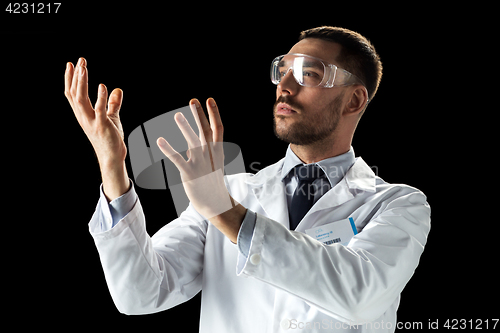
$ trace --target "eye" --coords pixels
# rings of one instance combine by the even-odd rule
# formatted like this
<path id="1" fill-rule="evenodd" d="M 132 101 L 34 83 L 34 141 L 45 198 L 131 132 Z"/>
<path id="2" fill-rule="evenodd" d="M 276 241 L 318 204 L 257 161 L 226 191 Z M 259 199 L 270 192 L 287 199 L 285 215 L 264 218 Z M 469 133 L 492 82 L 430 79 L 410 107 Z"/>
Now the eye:
<path id="1" fill-rule="evenodd" d="M 313 78 L 317 78 L 320 76 L 316 73 L 311 71 L 304 71 L 303 74 L 303 76 L 305 76 Z"/>
<path id="2" fill-rule="evenodd" d="M 281 78 L 282 78 L 287 74 L 288 70 L 287 68 L 283 67 L 279 68 L 280 79 Z"/>

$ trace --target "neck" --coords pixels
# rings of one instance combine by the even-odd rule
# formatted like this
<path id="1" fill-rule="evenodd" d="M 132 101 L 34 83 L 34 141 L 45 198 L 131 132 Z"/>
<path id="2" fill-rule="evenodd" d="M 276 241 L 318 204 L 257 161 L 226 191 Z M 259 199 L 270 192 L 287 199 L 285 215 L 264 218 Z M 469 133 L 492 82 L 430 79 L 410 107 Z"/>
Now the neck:
<path id="1" fill-rule="evenodd" d="M 291 149 L 297 156 L 302 161 L 307 164 L 314 163 L 322 160 L 340 155 L 345 153 L 349 151 L 352 142 L 343 142 L 345 143 L 337 142 L 336 143 L 330 142 L 325 142 L 321 141 L 310 145 L 302 145 L 290 144 Z"/>

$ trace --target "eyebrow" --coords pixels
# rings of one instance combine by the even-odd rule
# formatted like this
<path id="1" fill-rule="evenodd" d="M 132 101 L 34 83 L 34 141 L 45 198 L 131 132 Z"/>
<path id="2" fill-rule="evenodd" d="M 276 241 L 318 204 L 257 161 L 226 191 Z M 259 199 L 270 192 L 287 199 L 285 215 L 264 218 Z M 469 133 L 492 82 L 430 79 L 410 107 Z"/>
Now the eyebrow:
<path id="1" fill-rule="evenodd" d="M 318 62 L 304 61 L 303 66 L 304 67 L 310 67 L 314 68 L 323 69 L 323 67 L 318 65 Z"/>
<path id="2" fill-rule="evenodd" d="M 318 65 L 318 62 L 314 61 L 310 61 L 306 60 L 303 63 L 303 67 L 310 68 L 324 69 L 323 68 L 323 67 Z M 278 67 L 284 67 L 286 64 L 287 63 L 283 60 L 282 60 L 278 63 Z"/>

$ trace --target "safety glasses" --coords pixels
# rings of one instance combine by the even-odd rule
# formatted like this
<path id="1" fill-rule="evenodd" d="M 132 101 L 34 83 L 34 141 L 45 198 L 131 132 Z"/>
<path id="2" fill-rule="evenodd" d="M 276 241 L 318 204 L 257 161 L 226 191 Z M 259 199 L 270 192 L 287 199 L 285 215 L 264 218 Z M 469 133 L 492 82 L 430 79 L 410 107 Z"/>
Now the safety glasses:
<path id="1" fill-rule="evenodd" d="M 299 85 L 307 87 L 321 87 L 330 88 L 336 86 L 345 86 L 355 84 L 360 84 L 364 86 L 363 82 L 353 74 L 341 68 L 317 58 L 303 54 L 297 54 L 293 53 L 276 57 L 273 61 L 271 67 L 271 79 L 274 84 L 278 85 L 291 69 L 294 78 Z"/>

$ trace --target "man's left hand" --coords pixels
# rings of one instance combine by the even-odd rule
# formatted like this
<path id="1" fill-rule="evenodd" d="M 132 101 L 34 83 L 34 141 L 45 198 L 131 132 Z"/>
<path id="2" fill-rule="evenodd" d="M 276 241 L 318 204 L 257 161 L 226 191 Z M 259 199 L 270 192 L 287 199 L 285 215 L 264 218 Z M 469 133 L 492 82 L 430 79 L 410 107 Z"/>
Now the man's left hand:
<path id="1" fill-rule="evenodd" d="M 164 138 L 160 138 L 156 141 L 160 149 L 176 166 L 180 172 L 186 194 L 195 209 L 235 243 L 239 229 L 245 213 L 246 209 L 234 201 L 229 194 L 224 182 L 223 126 L 217 106 L 213 98 L 208 98 L 207 105 L 210 122 L 208 121 L 200 104 L 196 99 L 191 100 L 189 104 L 199 130 L 199 136 L 197 136 L 181 112 L 175 115 L 175 120 L 188 144 L 187 161 L 176 151 L 170 145 Z"/>

